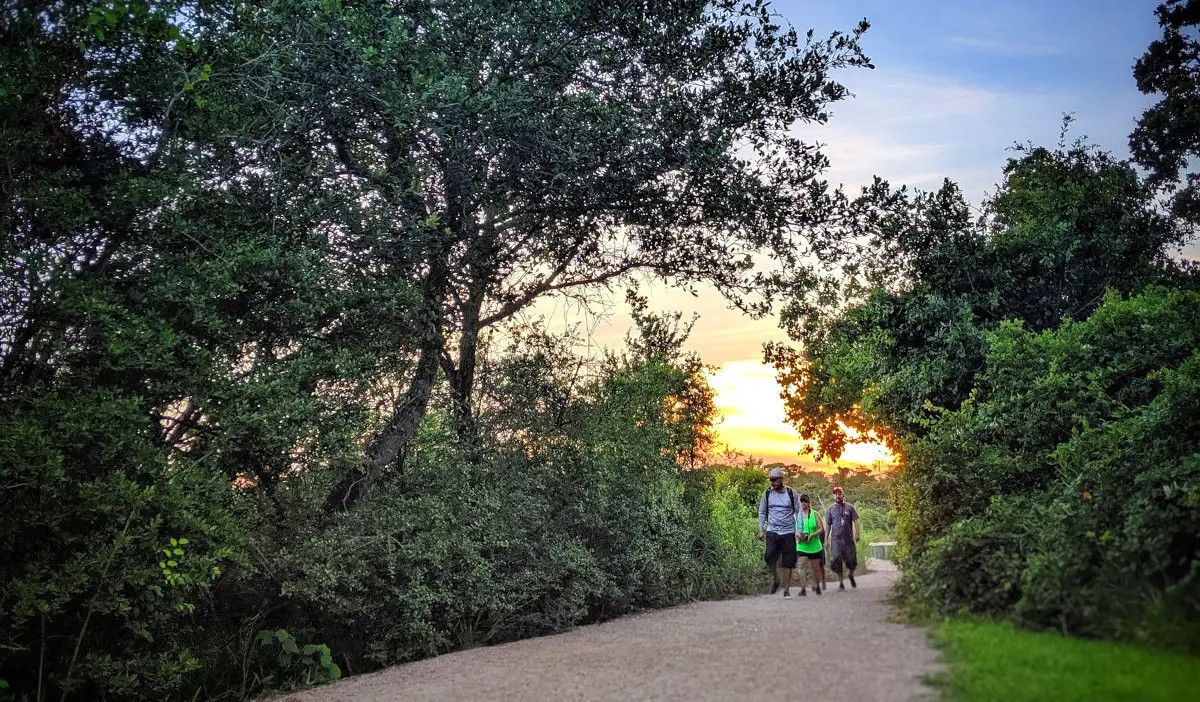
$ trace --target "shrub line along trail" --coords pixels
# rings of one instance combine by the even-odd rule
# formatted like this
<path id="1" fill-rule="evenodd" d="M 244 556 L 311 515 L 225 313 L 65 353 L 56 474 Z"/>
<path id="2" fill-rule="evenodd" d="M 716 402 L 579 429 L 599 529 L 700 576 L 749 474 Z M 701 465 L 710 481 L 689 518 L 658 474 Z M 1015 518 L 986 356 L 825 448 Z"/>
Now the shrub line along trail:
<path id="1" fill-rule="evenodd" d="M 732 700 L 785 699 L 796 695 L 861 702 L 903 700 L 932 695 L 920 679 L 938 669 L 936 653 L 928 646 L 926 631 L 888 621 L 891 609 L 885 600 L 897 573 L 877 572 L 858 577 L 859 588 L 791 598 L 765 595 L 696 603 L 637 614 L 551 636 L 462 651 L 343 680 L 339 683 L 277 698 L 282 702 L 407 700 L 413 702 L 459 700 Z"/>

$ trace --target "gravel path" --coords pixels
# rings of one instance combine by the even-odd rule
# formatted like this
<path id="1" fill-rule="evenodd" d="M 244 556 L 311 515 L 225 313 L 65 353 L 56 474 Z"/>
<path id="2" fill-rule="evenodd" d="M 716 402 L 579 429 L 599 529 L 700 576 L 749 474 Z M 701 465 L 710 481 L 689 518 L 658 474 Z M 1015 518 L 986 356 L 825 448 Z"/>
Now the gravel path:
<path id="1" fill-rule="evenodd" d="M 779 595 L 695 603 L 670 609 L 642 613 L 556 635 L 458 652 L 350 678 L 328 686 L 281 698 L 278 702 L 355 701 L 418 701 L 491 700 L 515 702 L 526 700 L 735 700 L 784 699 L 796 696 L 864 702 L 876 700 L 905 700 L 930 695 L 919 678 L 937 669 L 936 654 L 927 646 L 925 631 L 886 621 L 891 610 L 884 600 L 896 574 L 878 571 L 858 578 L 859 588 L 783 600 Z M 801 668 L 797 660 L 802 653 L 807 659 Z"/>

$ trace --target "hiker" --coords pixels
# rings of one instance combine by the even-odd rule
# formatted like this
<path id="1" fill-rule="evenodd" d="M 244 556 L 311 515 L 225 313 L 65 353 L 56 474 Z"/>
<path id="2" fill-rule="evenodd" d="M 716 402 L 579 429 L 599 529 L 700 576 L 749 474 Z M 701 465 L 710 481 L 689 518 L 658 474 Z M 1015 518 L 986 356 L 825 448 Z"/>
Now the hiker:
<path id="1" fill-rule="evenodd" d="M 820 596 L 824 582 L 824 570 L 823 566 L 824 554 L 821 537 L 825 530 L 823 521 L 819 513 L 811 508 L 809 494 L 800 494 L 800 508 L 797 518 L 797 542 L 796 546 L 799 557 L 806 558 L 811 569 L 814 585 L 814 593 Z M 807 595 L 805 586 L 802 581 L 799 595 L 803 596 Z"/>
<path id="2" fill-rule="evenodd" d="M 861 529 L 859 517 L 853 505 L 845 502 L 842 488 L 836 485 L 833 489 L 834 503 L 827 509 L 826 522 L 828 526 L 828 549 L 830 553 L 830 566 L 839 578 L 839 590 L 846 590 L 842 581 L 842 572 L 843 564 L 848 570 L 848 576 L 852 587 L 856 587 L 854 572 L 857 565 L 856 543 L 861 537 Z"/>
<path id="3" fill-rule="evenodd" d="M 797 557 L 795 528 L 798 509 L 796 496 L 792 489 L 784 486 L 784 472 L 778 468 L 773 468 L 769 475 L 771 487 L 764 493 L 759 506 L 759 540 L 765 540 L 765 561 L 773 576 L 772 594 L 777 592 L 782 578 L 784 587 L 783 598 L 791 598 L 792 569 L 796 567 Z"/>

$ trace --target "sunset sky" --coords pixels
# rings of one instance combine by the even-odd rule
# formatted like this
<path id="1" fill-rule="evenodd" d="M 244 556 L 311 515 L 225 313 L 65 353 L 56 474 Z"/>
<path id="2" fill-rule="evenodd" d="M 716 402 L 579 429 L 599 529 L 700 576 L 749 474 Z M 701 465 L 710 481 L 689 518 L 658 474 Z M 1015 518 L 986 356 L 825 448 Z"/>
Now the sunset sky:
<path id="1" fill-rule="evenodd" d="M 1131 65 L 1160 33 L 1153 12 L 1158 0 L 987 1 L 895 0 L 785 0 L 774 4 L 801 32 L 811 27 L 822 33 L 851 27 L 864 16 L 873 23 L 863 42 L 877 69 L 848 71 L 838 77 L 856 96 L 835 106 L 829 125 L 799 127 L 804 138 L 821 142 L 832 163 L 827 178 L 855 190 L 877 174 L 895 183 L 931 190 L 947 177 L 958 182 L 970 201 L 977 203 L 994 187 L 1013 142 L 1057 143 L 1063 113 L 1078 113 L 1070 137 L 1082 136 L 1122 157 L 1128 156 L 1127 137 L 1137 117 L 1153 101 L 1136 90 Z M 717 293 L 704 290 L 697 296 L 644 282 L 655 308 L 700 314 L 689 343 L 705 362 L 719 368 L 710 379 L 725 417 L 719 428 L 720 439 L 739 451 L 768 461 L 799 462 L 800 439 L 783 420 L 783 407 L 771 369 L 762 363 L 763 343 L 786 339 L 773 319 L 753 320 L 729 309 Z M 631 321 L 617 293 L 607 318 L 583 320 L 592 345 L 618 347 Z M 537 309 L 561 326 L 581 321 L 578 310 L 551 300 Z M 859 446 L 848 451 L 844 461 L 866 463 L 889 458 L 880 446 Z M 1184 253 L 1196 257 L 1196 247 Z"/>

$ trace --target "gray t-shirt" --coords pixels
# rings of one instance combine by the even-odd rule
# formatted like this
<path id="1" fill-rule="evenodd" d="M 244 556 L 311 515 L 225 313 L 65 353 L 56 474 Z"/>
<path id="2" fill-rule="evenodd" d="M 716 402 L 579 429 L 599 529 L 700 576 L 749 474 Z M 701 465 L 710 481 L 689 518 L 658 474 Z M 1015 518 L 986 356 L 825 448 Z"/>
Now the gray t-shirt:
<path id="1" fill-rule="evenodd" d="M 759 512 L 759 526 L 767 531 L 779 534 L 795 534 L 795 509 L 799 508 L 798 496 L 795 497 L 795 504 L 792 500 L 793 492 L 786 488 L 782 491 L 768 490 L 765 499 L 760 499 Z"/>
<path id="2" fill-rule="evenodd" d="M 859 518 L 854 506 L 846 501 L 839 504 L 835 502 L 827 509 L 826 520 L 827 527 L 831 542 L 835 544 L 844 544 L 853 547 L 854 542 L 853 535 L 853 521 Z"/>

